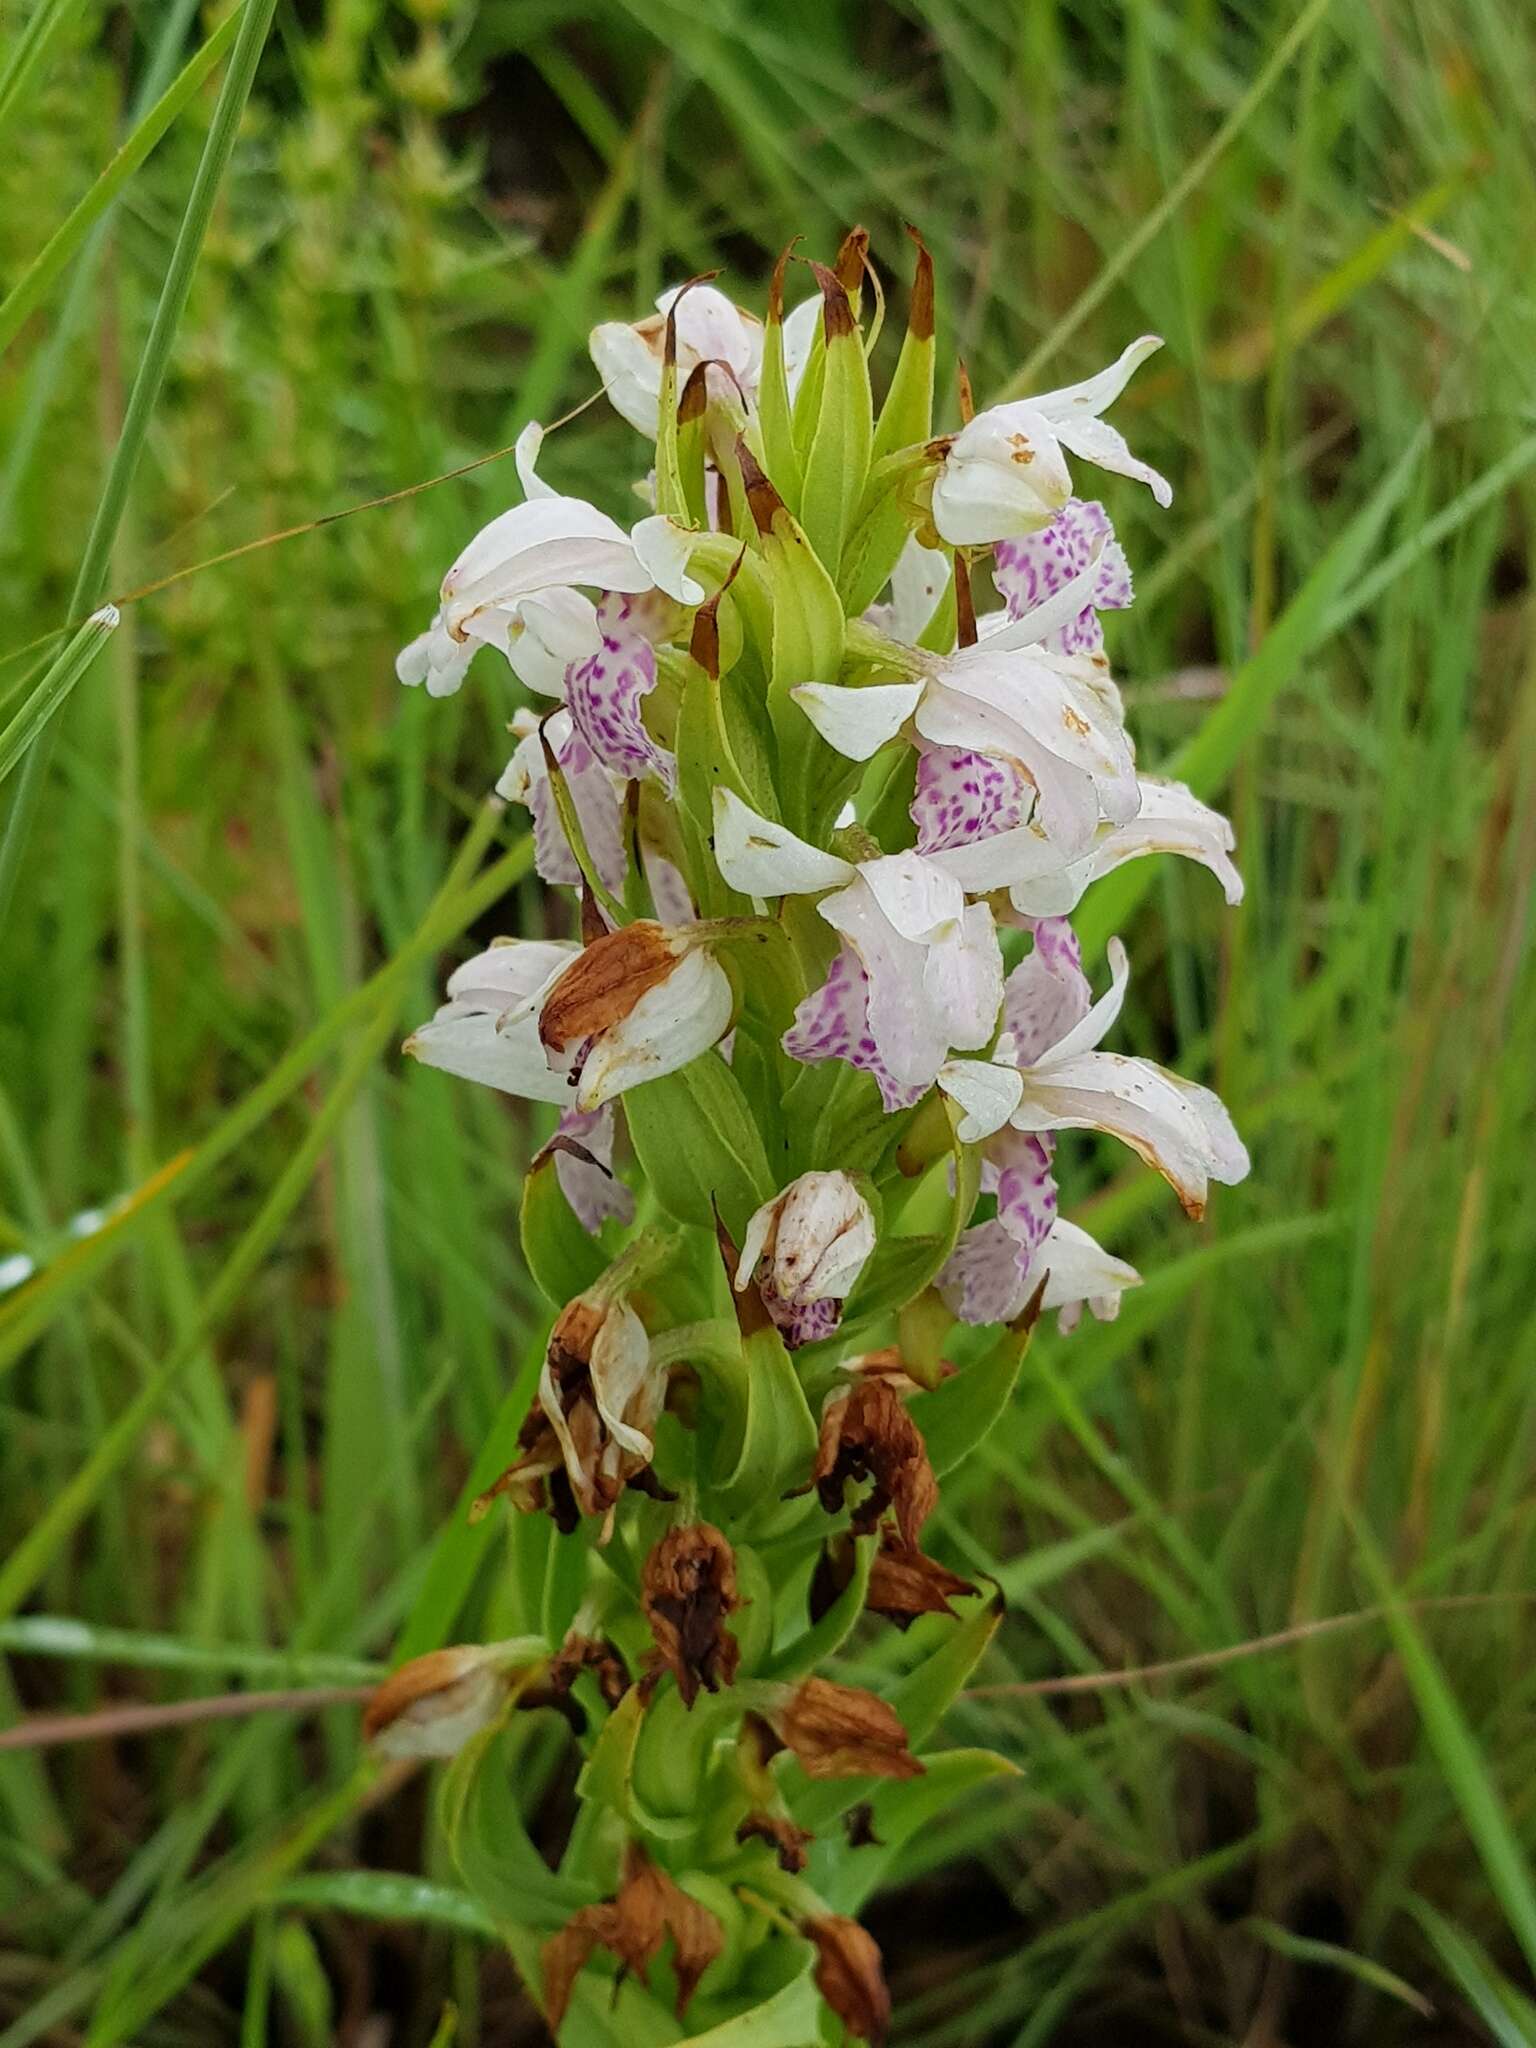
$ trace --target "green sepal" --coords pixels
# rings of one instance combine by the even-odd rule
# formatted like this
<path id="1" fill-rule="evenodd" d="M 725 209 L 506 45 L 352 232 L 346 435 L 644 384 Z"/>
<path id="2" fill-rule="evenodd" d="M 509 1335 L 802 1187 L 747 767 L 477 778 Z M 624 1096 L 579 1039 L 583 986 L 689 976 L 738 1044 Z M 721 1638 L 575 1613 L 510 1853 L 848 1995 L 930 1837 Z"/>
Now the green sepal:
<path id="1" fill-rule="evenodd" d="M 815 1459 L 818 1431 L 795 1367 L 776 1328 L 769 1324 L 744 1337 L 738 1360 L 712 1359 L 708 1387 L 716 1397 L 716 1413 L 723 1414 L 715 1449 L 713 1474 L 705 1480 L 704 1499 L 706 1515 L 726 1527 L 735 1522 L 748 1526 L 774 1514 L 784 1493 L 807 1482 Z"/>
<path id="2" fill-rule="evenodd" d="M 547 1152 L 538 1157 L 524 1179 L 518 1227 L 526 1267 L 550 1302 L 559 1309 L 595 1283 L 617 1251 L 606 1223 L 598 1237 L 591 1236 L 573 1212 L 559 1184 L 554 1155 Z"/>
<path id="3" fill-rule="evenodd" d="M 749 1973 L 737 1982 L 728 2000 L 701 1992 L 690 2009 L 689 2019 L 705 2018 L 728 2004 L 735 2012 L 688 2038 L 694 2048 L 809 2048 L 825 2040 L 826 2009 L 812 1979 L 813 1953 L 809 1943 L 775 1939 L 761 1943 L 750 1959 Z"/>
<path id="4" fill-rule="evenodd" d="M 870 460 L 877 463 L 901 448 L 926 441 L 931 435 L 936 351 L 934 328 L 934 281 L 932 260 L 920 236 L 911 228 L 907 230 L 919 250 L 903 344 L 874 433 Z"/>
<path id="5" fill-rule="evenodd" d="M 835 1654 L 855 1627 L 863 1611 L 877 1540 L 874 1536 L 854 1538 L 854 1567 L 848 1584 L 819 1619 L 776 1650 L 763 1669 L 762 1676 L 770 1680 L 792 1681 L 813 1673 Z"/>
<path id="6" fill-rule="evenodd" d="M 807 1877 L 838 1911 L 855 1915 L 866 1900 L 897 1874 L 902 1850 L 921 1831 L 942 1820 L 962 1798 L 984 1786 L 1022 1775 L 1017 1766 L 994 1751 L 964 1747 L 930 1758 L 924 1775 L 914 1779 L 882 1782 L 869 1797 L 871 1828 L 876 1841 L 854 1852 L 837 1832 L 818 1841 L 811 1854 Z"/>
<path id="7" fill-rule="evenodd" d="M 709 917 L 750 914 L 752 903 L 725 884 L 712 855 L 713 789 L 726 786 L 754 809 L 763 812 L 765 796 L 770 812 L 776 805 L 770 768 L 762 748 L 763 734 L 744 712 L 733 720 L 728 717 L 723 688 L 740 695 L 729 678 L 724 686 L 694 663 L 683 687 L 676 732 L 679 816 L 688 845 L 687 873 L 702 915 Z"/>
<path id="8" fill-rule="evenodd" d="M 738 1082 L 718 1052 L 711 1049 L 678 1071 L 628 1090 L 624 1101 L 630 1136 L 642 1169 L 663 1208 L 677 1220 L 714 1230 L 717 1213 L 738 1243 L 753 1212 L 774 1193 L 764 1147 L 750 1106 Z"/>
<path id="9" fill-rule="evenodd" d="M 936 459 L 928 443 L 898 450 L 872 462 L 841 558 L 838 583 L 849 617 L 856 618 L 877 598 L 888 580 L 909 535 L 919 527 L 922 517 L 919 492 L 925 473 L 933 468 Z"/>
<path id="10" fill-rule="evenodd" d="M 727 1722 L 740 1718 L 740 1702 L 729 1687 L 716 1694 L 701 1691 L 691 1707 L 685 1706 L 674 1681 L 664 1678 L 646 1706 L 633 1748 L 629 1781 L 629 1818 L 635 1826 L 664 1840 L 683 1840 L 698 1833 L 708 1821 L 704 1787 L 716 1744 Z"/>
<path id="11" fill-rule="evenodd" d="M 910 1748 L 916 1752 L 928 1740 L 974 1670 L 996 1633 L 1004 1610 L 999 1596 L 993 1596 L 958 1623 L 927 1616 L 914 1625 L 911 1635 L 938 1642 L 931 1654 L 884 1695 L 906 1730 Z M 827 1781 L 811 1781 L 793 1759 L 781 1765 L 781 1785 L 798 1822 L 819 1835 L 850 1807 L 875 1797 L 883 1781 L 863 1776 Z"/>
<path id="12" fill-rule="evenodd" d="M 467 1888 L 499 1925 L 517 1925 L 538 1930 L 555 1930 L 589 1899 L 585 1891 L 552 1872 L 528 1836 L 516 1793 L 516 1758 L 530 1731 L 524 1726 L 501 1724 L 486 1728 L 472 1738 L 449 1767 L 441 1788 L 440 1819 L 453 1860 Z"/>
<path id="13" fill-rule="evenodd" d="M 700 363 L 691 374 L 678 400 L 676 462 L 685 509 L 684 516 L 690 526 L 701 529 L 708 525 L 706 473 L 709 439 L 707 419 L 707 368 Z"/>
<path id="14" fill-rule="evenodd" d="M 1039 1312 L 1035 1301 L 1015 1323 L 1004 1330 L 982 1358 L 941 1381 L 935 1388 L 913 1396 L 908 1405 L 909 1415 L 923 1437 L 934 1474 L 940 1477 L 960 1464 L 986 1438 L 1012 1397 Z"/>
<path id="15" fill-rule="evenodd" d="M 805 534 L 831 579 L 836 580 L 844 549 L 862 499 L 869 470 L 873 434 L 872 399 L 864 346 L 847 293 L 834 272 L 818 264 L 811 266 L 823 296 L 824 375 L 815 426 L 806 456 L 800 518 Z"/>
<path id="16" fill-rule="evenodd" d="M 944 1097 L 943 1108 L 950 1135 L 949 1158 L 956 1183 L 951 1191 L 937 1177 L 947 1169 L 937 1167 L 930 1171 L 942 1194 L 931 1187 L 919 1190 L 918 1202 L 931 1193 L 946 1203 L 946 1221 L 940 1233 L 887 1237 L 876 1249 L 848 1303 L 845 1324 L 898 1311 L 931 1285 L 954 1251 L 960 1235 L 974 1211 L 980 1190 L 981 1148 L 962 1144 L 957 1135 L 959 1112 Z"/>
<path id="17" fill-rule="evenodd" d="M 607 1807 L 628 1821 L 630 1813 L 634 1754 L 646 1708 L 638 1687 L 632 1686 L 622 1696 L 602 1726 L 579 1774 L 576 1790 L 579 1798 L 587 1805 Z"/>
<path id="18" fill-rule="evenodd" d="M 794 245 L 792 241 L 777 260 L 770 287 L 757 401 L 757 420 L 762 442 L 764 468 L 791 511 L 798 515 L 802 488 L 802 465 L 794 434 L 794 415 L 788 388 L 783 331 L 783 289 L 785 273 Z"/>

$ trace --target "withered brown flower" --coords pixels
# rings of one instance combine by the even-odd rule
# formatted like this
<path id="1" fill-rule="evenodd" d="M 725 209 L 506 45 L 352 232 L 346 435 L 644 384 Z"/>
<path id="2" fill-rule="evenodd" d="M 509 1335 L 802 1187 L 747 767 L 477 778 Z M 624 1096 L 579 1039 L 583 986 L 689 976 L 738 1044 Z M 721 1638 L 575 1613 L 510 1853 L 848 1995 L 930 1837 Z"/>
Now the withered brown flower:
<path id="1" fill-rule="evenodd" d="M 852 1387 L 829 1398 L 823 1413 L 817 1455 L 812 1476 L 824 1508 L 831 1514 L 842 1511 L 846 1483 L 873 1480 L 870 1491 L 854 1512 L 851 1525 L 857 1534 L 873 1533 L 887 1509 L 893 1507 L 903 1540 L 915 1550 L 922 1526 L 938 1502 L 938 1488 L 921 1435 L 888 1377 L 861 1377 Z"/>
<path id="2" fill-rule="evenodd" d="M 370 1696 L 363 1713 L 363 1736 L 379 1754 L 393 1759 L 452 1756 L 499 1712 L 508 1690 L 509 1675 L 494 1651 L 482 1645 L 457 1645 L 433 1651 L 411 1660 L 389 1675 Z"/>
<path id="3" fill-rule="evenodd" d="M 642 1604 L 656 1643 L 661 1667 L 673 1673 L 685 1706 L 692 1706 L 701 1688 L 713 1693 L 734 1681 L 739 1662 L 739 1645 L 724 1623 L 743 1604 L 738 1596 L 734 1554 L 724 1535 L 710 1524 L 700 1523 L 674 1527 L 653 1547 L 642 1576 Z"/>
<path id="4" fill-rule="evenodd" d="M 642 919 L 594 938 L 550 987 L 539 1013 L 539 1035 L 548 1055 L 567 1064 L 568 1077 L 577 1085 L 577 1107 L 590 1111 L 632 1085 L 670 1073 L 713 1045 L 728 1029 L 735 999 L 730 979 L 709 948 L 686 927 L 672 928 Z"/>
<path id="5" fill-rule="evenodd" d="M 672 1941 L 677 2015 L 682 2016 L 703 1974 L 725 1945 L 719 1921 L 652 1862 L 638 1841 L 627 1846 L 621 1884 L 614 1899 L 582 1909 L 544 1945 L 541 1957 L 547 2018 L 552 2031 L 559 2031 L 576 1978 L 597 1947 L 606 1947 L 625 1969 L 643 1977 L 669 1937 Z"/>
<path id="6" fill-rule="evenodd" d="M 867 1608 L 905 1628 L 919 1615 L 933 1612 L 956 1618 L 949 1602 L 955 1597 L 976 1596 L 976 1586 L 903 1542 L 896 1528 L 888 1524 L 881 1529 L 879 1545 L 872 1564 L 866 1600 Z"/>
<path id="7" fill-rule="evenodd" d="M 568 1635 L 549 1667 L 548 1682 L 552 1689 L 568 1692 L 581 1671 L 591 1671 L 595 1676 L 601 1697 L 610 1709 L 616 1706 L 628 1690 L 631 1680 L 623 1654 L 609 1638 L 597 1638 L 573 1633 Z"/>
<path id="8" fill-rule="evenodd" d="M 655 1447 L 650 1433 L 666 1396 L 666 1369 L 653 1367 L 645 1327 L 624 1299 L 603 1302 L 583 1295 L 568 1305 L 554 1324 L 534 1406 L 519 1435 L 522 1454 L 471 1507 L 471 1520 L 479 1519 L 499 1496 L 506 1495 L 525 1513 L 547 1505 L 558 1526 L 568 1534 L 581 1516 L 608 1513 L 626 1486 L 647 1471 Z"/>
<path id="9" fill-rule="evenodd" d="M 887 2038 L 891 2017 L 891 2002 L 878 1946 L 858 1922 L 837 1914 L 803 1920 L 800 1931 L 816 1946 L 815 1982 L 823 1998 L 853 2037 L 880 2048 Z"/>
<path id="10" fill-rule="evenodd" d="M 768 1709 L 767 1717 L 776 1735 L 791 1750 L 809 1777 L 828 1778 L 861 1775 L 904 1778 L 922 1774 L 925 1767 L 910 1751 L 905 1727 L 889 1704 L 870 1692 L 813 1676 L 803 1681 L 776 1710 Z"/>
<path id="11" fill-rule="evenodd" d="M 790 1874 L 798 1874 L 806 1868 L 808 1847 L 815 1839 L 813 1832 L 800 1827 L 788 1815 L 759 1810 L 749 1814 L 736 1830 L 736 1842 L 741 1845 L 754 1838 L 767 1843 L 774 1851 L 780 1868 Z"/>

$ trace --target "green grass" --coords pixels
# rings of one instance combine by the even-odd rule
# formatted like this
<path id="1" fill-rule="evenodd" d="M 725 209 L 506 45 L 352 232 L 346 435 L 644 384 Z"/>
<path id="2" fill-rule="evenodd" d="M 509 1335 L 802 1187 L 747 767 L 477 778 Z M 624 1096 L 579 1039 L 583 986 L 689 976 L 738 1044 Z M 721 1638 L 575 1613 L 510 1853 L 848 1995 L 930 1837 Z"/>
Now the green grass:
<path id="1" fill-rule="evenodd" d="M 1529 2042 L 1536 1949 L 1536 1600 L 1532 886 L 1536 875 L 1536 649 L 1527 542 L 1536 501 L 1534 20 L 1504 4 L 979 0 L 673 0 L 279 8 L 227 169 L 218 154 L 266 8 L 251 0 L 208 64 L 192 6 L 133 9 L 0 3 L 0 834 L 0 1258 L 41 1269 L 0 1303 L 0 1717 L 313 1681 L 491 1624 L 501 1525 L 466 1531 L 454 1505 L 516 1431 L 542 1326 L 514 1227 L 528 1119 L 393 1055 L 464 938 L 541 919 L 515 825 L 481 804 L 507 750 L 489 677 L 444 705 L 399 690 L 390 667 L 459 541 L 513 495 L 508 461 L 185 576 L 196 563 L 456 469 L 589 395 L 586 328 L 715 263 L 752 299 L 789 233 L 822 250 L 862 218 L 898 300 L 910 218 L 936 251 L 948 329 L 981 394 L 1080 375 L 1149 327 L 1170 345 L 1128 396 L 1122 425 L 1178 489 L 1171 515 L 1110 480 L 1139 595 L 1113 640 L 1145 763 L 1171 761 L 1234 813 L 1250 895 L 1229 918 L 1202 877 L 1144 864 L 1091 898 L 1087 934 L 1131 941 L 1134 1035 L 1218 1084 L 1252 1143 L 1255 1174 L 1197 1231 L 1107 1148 L 1070 1191 L 1083 1218 L 1148 1275 L 1118 1323 L 1038 1343 L 1015 1407 L 945 1490 L 940 1548 L 1005 1586 L 1012 1615 L 950 1733 L 1001 1747 L 1026 1773 L 922 1836 L 877 1907 L 907 2044 Z M 52 1751 L 0 1750 L 0 2041 L 314 2042 L 371 2009 L 423 2045 L 456 1999 L 461 2041 L 522 2039 L 509 1974 L 448 1879 L 420 1796 L 368 1803 L 347 1709 Z M 597 406 L 555 439 L 545 467 L 621 512 L 638 445 Z M 1052 1694 L 1056 1679 L 1185 1658 L 1363 1608 L 1361 1622 L 1160 1679 Z M 86 666 L 65 632 L 100 600 L 155 584 Z"/>

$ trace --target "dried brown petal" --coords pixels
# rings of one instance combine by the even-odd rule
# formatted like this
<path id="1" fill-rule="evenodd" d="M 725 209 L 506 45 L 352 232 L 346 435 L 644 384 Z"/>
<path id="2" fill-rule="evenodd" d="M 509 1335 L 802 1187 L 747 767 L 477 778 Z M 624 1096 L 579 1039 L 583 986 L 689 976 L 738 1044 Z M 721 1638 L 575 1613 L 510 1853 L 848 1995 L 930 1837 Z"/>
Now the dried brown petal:
<path id="1" fill-rule="evenodd" d="M 558 1051 L 596 1036 L 628 1016 L 642 996 L 676 970 L 681 956 L 663 926 L 651 920 L 642 920 L 610 932 L 588 944 L 554 983 L 545 998 L 539 1017 L 540 1036 L 546 1045 Z"/>
<path id="2" fill-rule="evenodd" d="M 870 240 L 869 231 L 859 224 L 849 230 L 839 247 L 834 264 L 835 275 L 851 299 L 859 292 L 862 287 Z"/>
<path id="3" fill-rule="evenodd" d="M 724 1934 L 717 1919 L 653 1863 L 638 1842 L 628 1844 L 621 1886 L 615 1899 L 580 1910 L 564 1928 L 546 1942 L 542 1954 L 546 2011 L 551 2030 L 557 2031 L 565 2014 L 575 1979 L 597 1946 L 607 1947 L 625 1969 L 643 1977 L 669 1936 L 673 1942 L 673 1968 L 677 1983 L 676 2012 L 681 2016 L 704 1972 L 724 1946 Z"/>
<path id="4" fill-rule="evenodd" d="M 905 1727 L 893 1709 L 875 1694 L 816 1677 L 805 1679 L 782 1708 L 769 1716 L 776 1733 L 793 1753 L 808 1776 L 818 1779 L 861 1775 L 907 1778 L 924 1773 L 924 1765 L 910 1753 Z"/>
<path id="5" fill-rule="evenodd" d="M 804 1920 L 800 1931 L 814 1943 L 817 1953 L 814 1976 L 820 1994 L 853 2037 L 880 2048 L 887 2038 L 891 2017 L 891 2003 L 877 1944 L 857 1922 L 838 1914 Z"/>
<path id="6" fill-rule="evenodd" d="M 888 1507 L 894 1507 L 903 1539 L 915 1549 L 922 1526 L 938 1502 L 938 1489 L 921 1435 L 888 1378 L 860 1378 L 846 1394 L 835 1395 L 824 1410 L 813 1479 L 827 1513 L 841 1512 L 846 1482 L 873 1479 L 873 1488 L 853 1516 L 852 1526 L 858 1534 L 872 1533 Z"/>
<path id="7" fill-rule="evenodd" d="M 735 453 L 752 517 L 759 533 L 766 536 L 772 531 L 775 518 L 786 510 L 784 501 L 753 455 L 744 437 L 738 436 L 735 446 Z"/>
<path id="8" fill-rule="evenodd" d="M 882 1530 L 880 1543 L 872 1566 L 866 1604 L 869 1610 L 891 1619 L 904 1629 L 921 1613 L 939 1613 L 955 1619 L 950 1599 L 977 1595 L 977 1587 L 902 1541 L 896 1531 L 888 1526 Z"/>
<path id="9" fill-rule="evenodd" d="M 549 1683 L 554 1689 L 568 1691 L 583 1670 L 594 1672 L 601 1697 L 610 1709 L 617 1705 L 629 1688 L 631 1679 L 623 1654 L 609 1638 L 596 1638 L 573 1633 L 567 1636 L 549 1669 Z"/>
<path id="10" fill-rule="evenodd" d="M 756 1810 L 746 1818 L 737 1829 L 735 1839 L 739 1845 L 756 1838 L 766 1843 L 774 1850 L 780 1868 L 789 1874 L 798 1874 L 806 1868 L 808 1848 L 815 1838 L 813 1833 L 800 1827 L 787 1816 Z"/>
<path id="11" fill-rule="evenodd" d="M 863 1801 L 848 1809 L 843 1816 L 843 1825 L 848 1847 L 853 1850 L 871 1846 L 877 1847 L 884 1846 L 874 1829 L 874 1810 L 870 1801 Z"/>
<path id="12" fill-rule="evenodd" d="M 458 1645 L 433 1651 L 409 1661 L 387 1677 L 373 1693 L 364 1709 L 363 1736 L 381 1755 L 396 1758 L 454 1755 L 474 1734 L 494 1720 L 506 1693 L 506 1675 L 482 1645 Z"/>
<path id="13" fill-rule="evenodd" d="M 909 307 L 908 329 L 915 340 L 924 341 L 932 338 L 935 325 L 935 297 L 932 259 L 918 230 L 908 223 L 905 230 L 917 246 L 918 256 Z"/>
<path id="14" fill-rule="evenodd" d="M 739 1662 L 739 1645 L 724 1623 L 742 1604 L 738 1596 L 734 1553 L 724 1536 L 714 1526 L 705 1523 L 674 1527 L 656 1544 L 646 1562 L 642 1582 L 642 1602 L 663 1667 L 673 1674 L 685 1705 L 691 1707 L 701 1687 L 713 1693 L 734 1681 Z"/>

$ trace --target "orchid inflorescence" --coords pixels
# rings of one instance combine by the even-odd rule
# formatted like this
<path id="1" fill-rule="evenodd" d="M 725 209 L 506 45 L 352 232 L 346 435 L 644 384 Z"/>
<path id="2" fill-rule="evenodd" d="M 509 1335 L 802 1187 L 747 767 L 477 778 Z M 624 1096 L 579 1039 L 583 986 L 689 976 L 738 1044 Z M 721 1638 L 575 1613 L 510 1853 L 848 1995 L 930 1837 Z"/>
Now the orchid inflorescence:
<path id="1" fill-rule="evenodd" d="M 448 695 L 490 646 L 530 696 L 498 793 L 530 810 L 538 874 L 577 893 L 580 939 L 506 938 L 456 967 L 443 1006 L 406 1044 L 420 1061 L 561 1112 L 523 1191 L 523 1252 L 557 1313 L 516 1458 L 474 1508 L 509 1502 L 517 1637 L 437 1652 L 397 1671 L 371 1705 L 367 1732 L 385 1755 L 453 1755 L 444 1801 L 454 1851 L 568 2043 L 691 2037 L 771 2044 L 883 2035 L 890 2007 L 876 1951 L 854 1917 L 904 1839 L 1005 1764 L 983 1751 L 918 1753 L 997 1627 L 997 1602 L 921 1548 L 943 1475 L 981 1441 L 1009 1397 L 1037 1316 L 1112 1318 L 1138 1274 L 1057 1210 L 1057 1133 L 1109 1132 L 1165 1176 L 1192 1217 L 1249 1163 L 1219 1099 L 1145 1059 L 1105 1050 L 1127 991 L 1125 949 L 1109 941 L 1107 990 L 1095 996 L 1070 919 L 1086 890 L 1119 865 L 1162 850 L 1193 858 L 1239 901 L 1229 825 L 1183 786 L 1138 772 L 1100 621 L 1132 601 L 1131 573 L 1104 505 L 1075 496 L 1069 457 L 1171 494 L 1103 416 L 1158 340 L 1145 336 L 1089 380 L 933 428 L 934 283 L 920 239 L 905 339 L 878 413 L 867 368 L 882 306 L 860 229 L 786 318 L 781 258 L 762 323 L 701 279 L 664 294 L 652 318 L 597 328 L 590 349 L 614 408 L 654 444 L 645 515 L 627 527 L 540 476 L 541 429 L 527 428 L 516 451 L 524 498 L 473 538 L 443 578 L 438 614 L 399 658 L 400 680 Z M 539 1706 L 564 1712 L 582 1747 L 578 1813 L 555 1872 L 529 1842 L 514 1781 L 548 1768 Z M 863 1619 L 904 1629 L 921 1616 L 924 1655 L 878 1693 L 817 1675 Z M 1001 606 L 977 606 L 987 572 Z"/>

